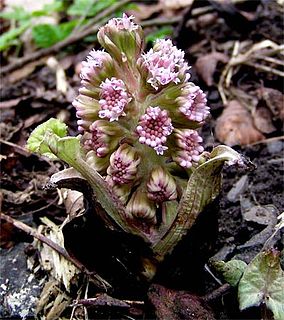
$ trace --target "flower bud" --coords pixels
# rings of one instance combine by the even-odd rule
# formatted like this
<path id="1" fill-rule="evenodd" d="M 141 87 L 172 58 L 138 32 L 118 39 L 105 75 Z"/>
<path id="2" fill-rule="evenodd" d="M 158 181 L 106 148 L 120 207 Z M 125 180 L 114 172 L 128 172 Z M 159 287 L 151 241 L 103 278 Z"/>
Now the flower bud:
<path id="1" fill-rule="evenodd" d="M 114 18 L 109 21 L 105 26 L 101 27 L 98 33 L 98 40 L 101 45 L 116 59 L 118 63 L 129 61 L 133 62 L 136 61 L 142 50 L 143 44 L 143 35 L 142 28 L 133 22 L 134 17 L 132 16 L 128 17 L 125 13 L 122 18 Z"/>
<path id="2" fill-rule="evenodd" d="M 148 222 L 155 223 L 156 221 L 156 208 L 153 202 L 149 200 L 145 192 L 140 190 L 136 190 L 138 191 L 135 191 L 128 203 L 126 207 L 126 210 L 132 217 L 140 219 L 145 220 Z"/>
<path id="3" fill-rule="evenodd" d="M 90 133 L 85 134 L 85 140 L 84 144 L 87 149 L 91 149 L 95 151 L 97 157 L 104 157 L 114 150 L 116 147 L 123 134 L 123 132 L 120 128 L 109 122 L 104 120 L 98 120 L 91 124 L 89 128 Z"/>
<path id="4" fill-rule="evenodd" d="M 85 61 L 82 62 L 82 66 L 80 76 L 82 80 L 85 80 L 93 84 L 93 85 L 97 85 L 103 80 L 107 77 L 111 77 L 113 75 L 114 71 L 113 61 L 110 55 L 107 53 L 101 50 L 93 50 L 95 49 L 91 50 Z"/>
<path id="5" fill-rule="evenodd" d="M 90 150 L 86 155 L 86 161 L 90 166 L 91 167 L 102 174 L 105 172 L 109 164 L 109 158 L 108 156 L 104 157 L 101 158 L 97 156 L 95 151 L 94 150 Z"/>
<path id="6" fill-rule="evenodd" d="M 125 143 L 118 148 L 110 157 L 110 165 L 107 170 L 108 175 L 106 179 L 110 185 L 123 185 L 132 183 L 136 177 L 137 169 L 140 162 L 140 159 L 136 152 L 134 148 Z"/>
<path id="7" fill-rule="evenodd" d="M 127 91 L 124 83 L 122 80 L 112 77 L 111 79 L 107 79 L 101 83 L 100 88 L 102 89 L 101 94 L 101 99 L 99 100 L 100 110 L 98 114 L 100 118 L 108 118 L 111 122 L 118 119 L 121 116 L 125 116 L 124 109 L 127 105 L 132 99 L 130 95 Z"/>
<path id="8" fill-rule="evenodd" d="M 200 159 L 200 154 L 205 149 L 199 144 L 202 142 L 202 138 L 198 135 L 197 131 L 189 129 L 181 130 L 176 129 L 175 131 L 176 147 L 177 149 L 172 159 L 177 162 L 181 167 L 188 168 L 192 167 L 193 163 L 197 163 Z"/>
<path id="9" fill-rule="evenodd" d="M 151 173 L 150 178 L 147 184 L 147 188 L 148 192 L 147 194 L 149 199 L 152 200 L 157 203 L 161 203 L 165 201 L 174 200 L 177 198 L 177 193 L 175 180 L 173 178 L 168 172 L 161 167 L 156 167 Z"/>
<path id="10" fill-rule="evenodd" d="M 182 89 L 182 96 L 176 99 L 179 105 L 179 110 L 188 120 L 197 122 L 202 123 L 210 113 L 207 105 L 207 101 L 206 96 L 202 90 L 197 86 L 191 83 L 189 83 L 186 87 Z"/>

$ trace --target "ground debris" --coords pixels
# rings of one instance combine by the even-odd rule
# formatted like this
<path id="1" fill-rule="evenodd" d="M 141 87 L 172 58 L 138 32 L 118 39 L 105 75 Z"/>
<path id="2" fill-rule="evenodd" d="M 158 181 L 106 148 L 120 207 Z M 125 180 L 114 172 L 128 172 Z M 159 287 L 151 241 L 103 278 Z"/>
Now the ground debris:
<path id="1" fill-rule="evenodd" d="M 36 304 L 42 288 L 40 281 L 36 278 L 34 274 L 27 270 L 26 258 L 24 251 L 26 244 L 20 243 L 13 248 L 8 250 L 3 250 L 1 254 L 0 277 L 0 319 L 7 319 L 18 318 L 25 319 L 28 317 L 34 317 L 35 313 Z"/>
<path id="2" fill-rule="evenodd" d="M 184 291 L 178 291 L 166 288 L 162 286 L 157 284 L 153 284 L 150 288 L 148 292 L 148 296 L 150 301 L 155 308 L 156 317 L 160 320 L 169 319 L 173 320 L 186 319 L 190 320 L 201 319 L 214 320 L 213 314 L 209 307 L 205 305 L 205 304 L 201 298 L 195 295 L 190 294 Z"/>
<path id="3" fill-rule="evenodd" d="M 241 103 L 236 100 L 230 101 L 220 117 L 216 120 L 216 126 L 215 130 L 217 139 L 222 142 L 229 146 L 240 145 L 247 145 L 265 138 L 254 126 L 252 118 L 250 114 L 247 110 Z"/>

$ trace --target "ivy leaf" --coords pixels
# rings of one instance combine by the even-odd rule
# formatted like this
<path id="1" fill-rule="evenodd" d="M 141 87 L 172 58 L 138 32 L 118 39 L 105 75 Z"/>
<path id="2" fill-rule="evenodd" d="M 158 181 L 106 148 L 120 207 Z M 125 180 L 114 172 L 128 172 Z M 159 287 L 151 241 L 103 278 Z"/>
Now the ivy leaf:
<path id="1" fill-rule="evenodd" d="M 63 123 L 57 119 L 53 118 L 50 119 L 37 127 L 36 128 L 31 134 L 27 142 L 26 146 L 28 150 L 32 152 L 39 153 L 52 159 L 58 159 L 50 149 L 49 146 L 45 141 L 45 137 L 47 133 L 47 132 L 51 132 L 55 135 L 60 138 L 65 137 L 67 134 L 67 128 L 66 124 Z"/>
<path id="2" fill-rule="evenodd" d="M 46 48 L 51 46 L 58 42 L 62 41 L 63 40 L 68 36 L 69 36 L 72 31 L 77 24 L 77 20 L 73 20 L 68 22 L 62 23 L 58 25 L 46 24 L 39 24 L 34 26 L 32 30 L 32 35 L 36 45 L 40 48 Z"/>
<path id="3" fill-rule="evenodd" d="M 237 286 L 247 266 L 247 264 L 243 261 L 235 259 L 236 260 L 231 260 L 227 262 L 221 261 L 213 261 L 212 264 L 217 271 L 221 273 L 225 281 L 234 287 Z"/>
<path id="4" fill-rule="evenodd" d="M 241 310 L 254 306 L 258 306 L 262 303 L 265 303 L 266 307 L 272 311 L 274 316 L 275 320 L 284 320 L 284 273 L 280 265 L 280 252 L 271 248 L 270 250 L 259 253 L 250 263 L 244 273 L 240 281 L 238 289 L 238 294 L 240 309 Z"/>

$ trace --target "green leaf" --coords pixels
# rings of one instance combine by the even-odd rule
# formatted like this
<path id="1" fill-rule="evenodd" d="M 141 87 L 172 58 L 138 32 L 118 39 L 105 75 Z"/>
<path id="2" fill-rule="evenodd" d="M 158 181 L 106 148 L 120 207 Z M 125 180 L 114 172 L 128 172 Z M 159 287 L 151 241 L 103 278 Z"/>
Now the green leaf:
<path id="1" fill-rule="evenodd" d="M 179 205 L 178 210 L 178 214 L 175 220 L 165 236 L 162 237 L 158 242 L 153 245 L 153 250 L 158 260 L 163 260 L 164 256 L 172 251 L 175 246 L 188 231 L 191 228 L 198 216 L 205 208 L 209 204 L 216 198 L 220 191 L 221 187 L 221 171 L 225 163 L 231 164 L 238 163 L 244 165 L 243 157 L 231 148 L 226 146 L 218 146 L 211 152 L 210 159 L 196 168 L 191 175 Z"/>
<path id="2" fill-rule="evenodd" d="M 58 42 L 62 41 L 63 40 L 68 36 L 69 36 L 72 31 L 76 25 L 77 24 L 77 20 L 72 20 L 72 21 L 59 24 L 60 25 L 44 24 L 35 25 L 32 30 L 32 35 L 36 45 L 40 48 L 46 48 L 51 46 Z"/>
<path id="3" fill-rule="evenodd" d="M 17 6 L 13 6 L 11 11 L 0 12 L 0 17 L 9 20 L 13 20 L 21 22 L 25 21 L 30 20 L 31 16 L 32 15 L 23 8 L 24 7 Z"/>
<path id="4" fill-rule="evenodd" d="M 97 200 L 113 221 L 123 230 L 130 233 L 140 235 L 141 233 L 137 228 L 130 223 L 128 221 L 124 206 L 114 195 L 109 188 L 107 184 L 96 170 L 93 169 L 85 160 L 85 155 L 78 137 L 66 137 L 67 131 L 67 126 L 63 123 L 56 119 L 50 119 L 36 128 L 31 134 L 31 135 L 27 142 L 27 146 L 28 150 L 53 158 L 58 158 L 66 162 L 80 173 L 89 183 L 93 189 Z"/>
<path id="5" fill-rule="evenodd" d="M 169 26 L 165 26 L 147 35 L 145 38 L 146 43 L 153 43 L 158 39 L 162 39 L 173 34 L 173 28 Z"/>
<path id="6" fill-rule="evenodd" d="M 41 10 L 33 11 L 32 14 L 33 17 L 45 16 L 49 16 L 56 12 L 59 12 L 64 10 L 65 4 L 64 6 L 64 1 L 60 0 L 55 0 L 54 2 L 44 5 L 42 9 Z"/>
<path id="7" fill-rule="evenodd" d="M 0 51 L 1 51 L 5 50 L 13 45 L 17 45 L 19 42 L 19 36 L 30 26 L 30 22 L 24 22 L 22 25 L 16 28 L 14 28 L 6 32 L 0 36 Z"/>
<path id="8" fill-rule="evenodd" d="M 243 310 L 249 307 L 258 306 L 263 302 L 273 313 L 275 320 L 284 320 L 284 273 L 280 266 L 280 252 L 270 248 L 270 250 L 259 253 L 250 263 L 244 273 L 239 283 L 238 292 L 240 310 Z"/>
<path id="9" fill-rule="evenodd" d="M 36 128 L 31 134 L 27 142 L 26 146 L 28 150 L 32 152 L 39 153 L 42 155 L 49 157 L 53 159 L 56 159 L 56 157 L 50 149 L 48 144 L 45 141 L 45 139 L 47 132 L 50 132 L 57 136 L 61 138 L 66 136 L 67 134 L 67 126 L 63 123 L 57 119 L 52 118 L 50 119 L 44 123 L 36 127 Z"/>
<path id="10" fill-rule="evenodd" d="M 225 281 L 234 287 L 238 284 L 247 266 L 247 265 L 244 261 L 238 260 L 231 260 L 227 262 L 221 261 L 213 261 L 212 264 L 217 271 L 221 273 Z"/>
<path id="11" fill-rule="evenodd" d="M 67 13 L 68 15 L 73 16 L 81 16 L 92 17 L 94 16 L 103 10 L 107 8 L 117 2 L 117 0 L 103 0 L 105 1 L 97 0 L 75 0 L 73 4 L 68 8 Z"/>

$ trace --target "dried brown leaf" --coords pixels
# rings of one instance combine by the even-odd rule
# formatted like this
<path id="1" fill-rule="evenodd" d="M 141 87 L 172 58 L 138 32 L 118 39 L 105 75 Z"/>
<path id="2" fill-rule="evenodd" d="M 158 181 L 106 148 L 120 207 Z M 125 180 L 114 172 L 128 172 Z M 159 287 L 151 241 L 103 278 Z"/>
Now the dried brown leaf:
<path id="1" fill-rule="evenodd" d="M 277 130 L 273 124 L 272 118 L 273 116 L 271 112 L 266 106 L 262 104 L 258 104 L 253 110 L 252 113 L 253 121 L 256 128 L 261 132 L 267 134 L 268 134 L 273 132 Z"/>
<path id="2" fill-rule="evenodd" d="M 63 188 L 61 189 L 60 190 L 61 196 L 66 209 L 66 213 L 68 214 L 71 219 L 79 215 L 84 212 L 83 194 L 80 192 L 73 190 Z"/>
<path id="3" fill-rule="evenodd" d="M 46 59 L 44 58 L 32 62 L 28 64 L 27 64 L 21 68 L 9 74 L 7 78 L 9 83 L 15 83 L 27 77 L 34 71 L 37 66 L 42 64 L 44 63 Z"/>
<path id="4" fill-rule="evenodd" d="M 240 104 L 237 100 L 230 101 L 220 117 L 217 119 L 215 131 L 217 139 L 221 142 L 226 144 L 230 146 L 237 145 L 245 145 L 253 143 L 264 139 L 264 136 L 255 127 L 250 113 L 246 110 L 244 106 Z"/>
<path id="5" fill-rule="evenodd" d="M 206 55 L 204 55 L 198 58 L 195 64 L 195 67 L 197 72 L 203 80 L 208 86 L 212 86 L 214 84 L 214 80 L 213 78 L 218 62 L 226 63 L 228 62 L 228 58 L 225 54 L 218 52 L 213 52 Z"/>
<path id="6" fill-rule="evenodd" d="M 193 4 L 194 0 L 160 0 L 160 2 L 162 5 L 162 6 L 172 10 L 176 10 L 187 7 L 188 8 Z"/>
<path id="7" fill-rule="evenodd" d="M 150 287 L 148 292 L 148 296 L 150 301 L 154 306 L 156 315 L 158 320 L 169 319 L 173 320 L 186 319 L 191 320 L 200 319 L 215 320 L 212 312 L 208 306 L 206 306 L 203 300 L 197 296 L 188 293 L 184 291 L 178 291 L 166 288 L 160 285 L 155 284 Z"/>
<path id="8" fill-rule="evenodd" d="M 279 120 L 284 121 L 284 95 L 279 91 L 275 89 L 271 88 L 266 88 L 264 87 L 259 89 L 257 93 L 258 93 L 259 98 L 264 100 L 266 104 L 269 108 L 273 115 L 274 120 L 281 119 Z"/>

